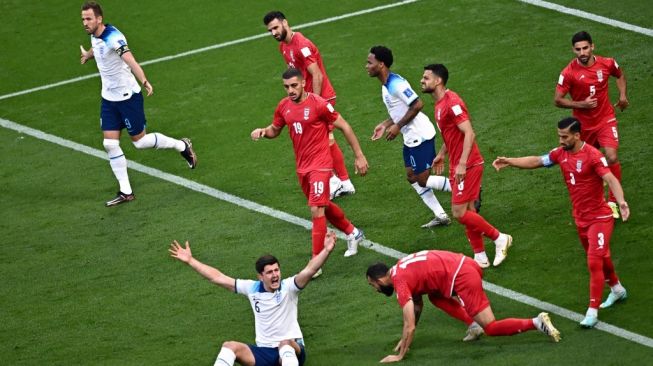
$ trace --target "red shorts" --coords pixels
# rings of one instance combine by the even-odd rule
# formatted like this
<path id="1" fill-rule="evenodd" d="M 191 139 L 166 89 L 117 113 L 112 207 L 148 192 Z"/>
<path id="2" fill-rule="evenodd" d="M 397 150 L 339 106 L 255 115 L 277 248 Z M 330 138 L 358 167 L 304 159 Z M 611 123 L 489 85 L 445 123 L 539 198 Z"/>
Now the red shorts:
<path id="1" fill-rule="evenodd" d="M 608 123 L 604 123 L 598 128 L 590 130 L 581 130 L 581 139 L 587 143 L 597 148 L 602 147 L 607 147 L 617 149 L 619 145 L 618 133 L 616 120 Z"/>
<path id="2" fill-rule="evenodd" d="M 330 188 L 329 183 L 330 179 L 333 174 L 331 170 L 325 171 L 316 171 L 318 170 L 305 173 L 297 173 L 301 188 L 308 200 L 308 206 L 328 206 L 330 195 Z"/>
<path id="3" fill-rule="evenodd" d="M 455 173 L 452 171 L 449 178 L 452 189 L 452 204 L 462 204 L 474 201 L 479 198 L 483 172 L 483 164 L 477 165 L 467 169 L 465 179 L 457 185 L 455 182 Z"/>
<path id="4" fill-rule="evenodd" d="M 491 305 L 482 287 L 482 270 L 475 261 L 470 258 L 465 258 L 456 278 L 454 282 L 454 291 L 468 315 L 472 318 Z"/>
<path id="5" fill-rule="evenodd" d="M 609 257 L 610 255 L 610 240 L 614 225 L 614 220 L 611 218 L 605 221 L 597 221 L 593 222 L 587 226 L 581 227 L 577 227 L 578 234 L 581 242 L 588 256 Z"/>

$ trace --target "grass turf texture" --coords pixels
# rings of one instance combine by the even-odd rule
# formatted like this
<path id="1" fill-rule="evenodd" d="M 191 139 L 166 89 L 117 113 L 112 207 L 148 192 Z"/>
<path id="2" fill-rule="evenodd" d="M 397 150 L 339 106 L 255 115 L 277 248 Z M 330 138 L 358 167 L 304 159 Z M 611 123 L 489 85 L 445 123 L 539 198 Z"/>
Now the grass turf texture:
<path id="1" fill-rule="evenodd" d="M 166 247 L 171 238 L 191 239 L 195 256 L 233 276 L 252 278 L 255 257 L 269 251 L 279 257 L 286 276 L 302 268 L 309 255 L 310 232 L 135 172 L 129 172 L 138 200 L 112 210 L 101 206 L 117 187 L 106 162 L 2 129 L 0 135 L 3 229 L 7 243 L 2 256 L 0 359 L 1 364 L 211 364 L 223 340 L 253 341 L 253 326 L 248 301 L 204 282 L 189 269 L 167 258 Z M 372 169 L 366 178 L 354 177 L 357 195 L 337 201 L 370 239 L 408 253 L 430 247 L 471 253 L 460 225 L 429 231 L 418 228 L 431 217 L 404 179 L 400 142 L 368 141 L 374 125 L 386 117 L 377 80 L 368 78 L 363 67 L 369 47 L 378 43 L 391 47 L 396 55 L 393 70 L 405 76 L 417 90 L 423 64 L 443 61 L 451 71 L 449 86 L 467 101 L 483 156 L 541 154 L 556 145 L 555 122 L 569 112 L 551 106 L 557 74 L 572 57 L 568 38 L 582 28 L 594 36 L 598 55 L 615 56 L 628 75 L 631 107 L 619 115 L 624 186 L 633 215 L 630 223 L 616 225 L 612 243 L 614 261 L 630 296 L 626 303 L 600 313 L 601 320 L 653 338 L 653 326 L 648 319 L 651 268 L 648 264 L 651 208 L 649 184 L 651 154 L 646 136 L 653 73 L 650 66 L 653 41 L 648 37 L 512 1 L 447 3 L 440 1 L 423 2 L 304 29 L 304 33 L 319 46 L 338 95 L 338 108 L 356 130 Z M 273 39 L 268 37 L 239 45 L 144 67 L 156 95 L 145 100 L 149 131 L 192 138 L 200 158 L 199 168 L 190 172 L 178 155 L 170 151 L 136 151 L 124 137 L 122 146 L 128 158 L 305 218 L 309 215 L 295 178 L 291 148 L 286 133 L 272 141 L 250 142 L 250 130 L 268 124 L 277 101 L 284 95 L 279 76 L 284 66 Z M 584 258 L 570 215 L 570 205 L 558 169 L 529 172 L 510 170 L 497 174 L 485 167 L 483 215 L 500 229 L 514 235 L 516 244 L 502 268 L 485 271 L 486 280 L 582 313 L 586 308 L 588 282 Z M 341 258 L 342 241 L 321 278 L 307 288 L 300 301 L 300 321 L 308 343 L 309 364 L 374 364 L 392 350 L 401 332 L 401 314 L 395 300 L 376 295 L 364 281 L 365 266 L 375 260 L 393 261 L 366 249 L 348 260 Z M 461 344 L 464 327 L 427 305 L 406 364 L 430 364 L 435 360 L 455 364 L 586 364 L 598 359 L 607 364 L 630 364 L 652 357 L 652 350 L 599 331 L 583 331 L 573 322 L 552 316 L 563 333 L 563 342 L 554 346 L 538 333 Z M 97 71 L 93 64 L 78 66 L 77 44 L 89 45 L 80 25 L 78 4 L 51 1 L 44 5 L 2 2 L 4 51 L 0 56 L 0 94 L 8 93 Z M 139 62 L 265 32 L 260 18 L 269 8 L 266 3 L 203 2 L 191 7 L 114 1 L 104 3 L 106 19 L 125 33 Z M 98 78 L 1 101 L 0 116 L 101 150 L 101 136 L 98 128 L 99 86 Z M 331 7 L 322 2 L 277 3 L 294 25 L 389 3 L 380 1 L 356 1 Z M 497 317 L 532 317 L 538 310 L 495 295 L 490 296 Z M 645 26 L 652 10 L 644 9 L 617 19 Z M 34 57 L 32 40 L 48 45 L 47 57 Z M 350 164 L 352 156 L 341 135 L 337 135 Z M 432 101 L 424 95 L 427 115 L 432 116 Z"/>

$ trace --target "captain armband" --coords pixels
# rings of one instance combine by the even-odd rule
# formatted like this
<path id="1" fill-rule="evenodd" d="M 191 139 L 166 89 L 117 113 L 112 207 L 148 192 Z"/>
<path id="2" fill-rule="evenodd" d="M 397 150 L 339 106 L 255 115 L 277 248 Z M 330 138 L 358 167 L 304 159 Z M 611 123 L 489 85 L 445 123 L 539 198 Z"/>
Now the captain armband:
<path id="1" fill-rule="evenodd" d="M 116 51 L 119 56 L 123 56 L 126 53 L 130 52 L 130 49 L 129 49 L 127 44 L 124 44 L 117 48 Z"/>
<path id="2" fill-rule="evenodd" d="M 549 153 L 544 155 L 540 156 L 540 159 L 544 167 L 550 167 L 554 165 L 555 164 L 551 161 Z"/>

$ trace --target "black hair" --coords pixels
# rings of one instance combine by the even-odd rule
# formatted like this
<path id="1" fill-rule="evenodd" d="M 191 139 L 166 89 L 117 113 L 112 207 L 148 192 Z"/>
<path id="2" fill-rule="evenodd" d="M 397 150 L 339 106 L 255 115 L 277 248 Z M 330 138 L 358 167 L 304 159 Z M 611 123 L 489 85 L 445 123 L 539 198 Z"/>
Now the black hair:
<path id="1" fill-rule="evenodd" d="M 264 255 L 262 256 L 257 260 L 255 265 L 257 273 L 262 274 L 264 270 L 264 269 L 267 265 L 271 265 L 276 263 L 278 264 L 279 262 L 276 257 L 273 256 L 268 254 L 269 255 Z"/>
<path id="2" fill-rule="evenodd" d="M 82 5 L 81 10 L 85 10 L 92 9 L 96 17 L 101 16 L 103 16 L 103 12 L 101 7 L 100 4 L 94 1 L 87 1 Z"/>
<path id="3" fill-rule="evenodd" d="M 377 280 L 386 275 L 389 269 L 389 267 L 385 264 L 381 262 L 377 262 L 369 266 L 366 273 L 366 276 L 374 280 Z"/>
<path id="4" fill-rule="evenodd" d="M 424 70 L 429 70 L 442 79 L 443 84 L 446 85 L 448 80 L 448 71 L 446 67 L 442 64 L 430 64 L 426 66 L 425 65 Z"/>
<path id="5" fill-rule="evenodd" d="M 268 25 L 269 23 L 275 19 L 282 20 L 286 19 L 285 15 L 282 12 L 274 10 L 276 11 L 271 11 L 264 16 L 263 21 L 264 25 Z"/>
<path id="6" fill-rule="evenodd" d="M 585 31 L 581 31 L 573 35 L 571 40 L 572 46 L 576 44 L 577 42 L 586 41 L 590 44 L 593 44 L 592 38 L 590 34 Z"/>
<path id="7" fill-rule="evenodd" d="M 558 128 L 561 129 L 565 129 L 569 128 L 569 131 L 573 133 L 580 133 L 581 131 L 581 124 L 579 120 L 574 117 L 568 117 L 563 119 L 558 122 Z"/>
<path id="8" fill-rule="evenodd" d="M 302 75 L 301 71 L 295 68 L 294 68 L 291 67 L 284 71 L 283 75 L 282 73 L 282 78 L 285 80 L 290 79 L 294 77 L 299 77 L 299 79 L 303 79 L 303 75 Z"/>
<path id="9" fill-rule="evenodd" d="M 391 67 L 393 63 L 393 56 L 392 51 L 388 48 L 384 46 L 379 45 L 371 48 L 370 51 L 378 61 L 383 62 L 387 68 Z"/>

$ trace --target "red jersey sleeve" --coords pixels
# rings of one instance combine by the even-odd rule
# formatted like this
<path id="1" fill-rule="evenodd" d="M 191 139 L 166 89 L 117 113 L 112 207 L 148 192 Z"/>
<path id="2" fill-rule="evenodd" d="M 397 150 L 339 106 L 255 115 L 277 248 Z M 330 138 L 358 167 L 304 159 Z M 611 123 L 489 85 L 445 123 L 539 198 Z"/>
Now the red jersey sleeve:
<path id="1" fill-rule="evenodd" d="M 412 295 L 405 281 L 399 279 L 394 282 L 394 286 L 397 297 L 397 301 L 402 309 L 408 301 L 412 299 Z"/>
<path id="2" fill-rule="evenodd" d="M 284 118 L 283 117 L 283 107 L 285 103 L 284 104 L 283 99 L 278 105 L 276 109 L 273 117 L 273 121 L 272 123 L 275 127 L 282 128 L 284 127 L 286 123 Z"/>
<path id="3" fill-rule="evenodd" d="M 571 87 L 572 76 L 569 69 L 569 65 L 562 70 L 562 71 L 560 75 L 559 76 L 558 82 L 556 88 L 557 91 L 563 94 L 567 94 L 569 91 Z"/>
<path id="4" fill-rule="evenodd" d="M 464 122 L 469 120 L 469 117 L 466 105 L 464 103 L 460 98 L 456 97 L 451 100 L 449 107 L 449 111 L 455 124 L 458 125 Z"/>
<path id="5" fill-rule="evenodd" d="M 549 159 L 552 164 L 558 164 L 559 162 L 559 158 L 561 154 L 562 150 L 560 147 L 559 147 L 551 150 L 548 155 Z"/>
<path id="6" fill-rule="evenodd" d="M 304 60 L 304 65 L 307 69 L 311 64 L 318 62 L 317 58 L 318 52 L 317 47 L 309 40 L 303 37 L 303 42 L 300 44 L 299 53 Z"/>
<path id="7" fill-rule="evenodd" d="M 609 65 L 610 75 L 614 76 L 614 77 L 618 78 L 622 76 L 622 72 L 620 68 L 615 59 L 611 58 L 609 58 L 608 61 L 609 61 Z"/>
<path id="8" fill-rule="evenodd" d="M 322 119 L 328 123 L 330 128 L 337 119 L 340 115 L 331 104 L 327 101 L 322 99 L 318 106 Z"/>
<path id="9" fill-rule="evenodd" d="M 605 157 L 597 149 L 592 155 L 591 164 L 593 169 L 595 173 L 602 177 L 611 172 L 611 171 L 608 167 L 607 161 Z"/>

